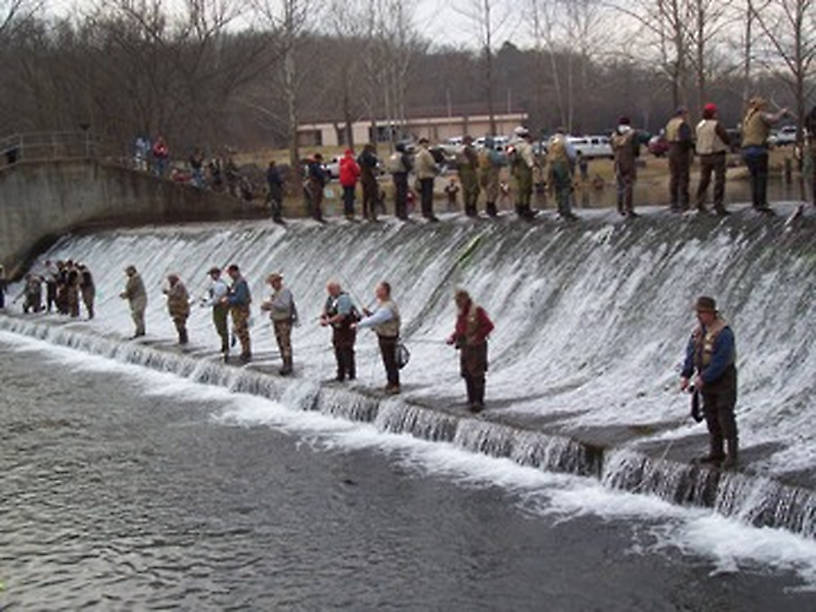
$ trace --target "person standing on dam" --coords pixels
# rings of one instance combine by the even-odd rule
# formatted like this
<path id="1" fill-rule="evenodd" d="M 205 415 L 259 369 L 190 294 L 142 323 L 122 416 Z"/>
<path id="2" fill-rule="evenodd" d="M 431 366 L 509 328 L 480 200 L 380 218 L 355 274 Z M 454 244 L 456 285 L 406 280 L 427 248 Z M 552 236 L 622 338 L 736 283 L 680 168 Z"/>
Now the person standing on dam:
<path id="1" fill-rule="evenodd" d="M 24 315 L 30 312 L 39 313 L 42 309 L 42 296 L 41 277 L 30 273 L 25 275 L 25 282 L 22 290 L 18 296 L 14 299 L 13 303 L 17 302 L 24 297 L 23 307 L 22 307 Z"/>
<path id="2" fill-rule="evenodd" d="M 687 346 L 681 381 L 681 389 L 701 393 L 704 415 L 709 433 L 709 454 L 701 459 L 701 463 L 721 464 L 723 468 L 736 468 L 738 459 L 738 434 L 734 411 L 737 398 L 737 379 L 735 337 L 727 322 L 721 318 L 713 298 L 701 295 L 696 302 L 698 325 L 694 330 Z M 724 454 L 723 445 L 724 440 L 728 451 Z"/>
<path id="3" fill-rule="evenodd" d="M 750 174 L 752 197 L 752 205 L 755 210 L 767 214 L 774 214 L 767 201 L 768 162 L 768 138 L 770 134 L 770 128 L 789 113 L 785 107 L 774 114 L 767 112 L 768 104 L 762 97 L 754 97 L 748 103 L 748 107 L 742 123 L 742 156 Z"/>
<path id="4" fill-rule="evenodd" d="M 522 126 L 515 128 L 515 137 L 511 148 L 512 166 L 512 173 L 517 183 L 516 212 L 519 217 L 525 219 L 531 219 L 537 214 L 531 208 L 531 202 L 533 186 L 533 170 L 536 165 L 536 161 L 531 142 L 531 136 L 529 130 Z"/>
<path id="5" fill-rule="evenodd" d="M 690 200 L 689 189 L 691 157 L 694 146 L 692 129 L 688 122 L 688 111 L 685 107 L 681 107 L 676 110 L 674 115 L 668 122 L 665 129 L 666 140 L 669 144 L 668 158 L 669 162 L 670 182 L 669 188 L 670 194 L 670 212 L 684 212 L 688 210 Z"/>
<path id="6" fill-rule="evenodd" d="M 356 380 L 356 375 L 354 345 L 356 340 L 356 331 L 352 324 L 360 320 L 359 314 L 349 295 L 343 291 L 339 283 L 331 280 L 327 285 L 328 296 L 320 320 L 320 326 L 332 326 L 332 342 L 334 349 L 337 367 L 336 382 L 344 382 L 347 376 L 349 380 Z"/>
<path id="7" fill-rule="evenodd" d="M 478 214 L 478 202 L 480 191 L 478 176 L 479 160 L 475 147 L 473 145 L 473 139 L 469 134 L 463 137 L 463 147 L 461 152 L 457 156 L 457 171 L 462 188 L 465 214 L 470 217 L 476 217 Z"/>
<path id="8" fill-rule="evenodd" d="M 269 313 L 281 357 L 284 365 L 279 372 L 282 377 L 293 373 L 293 354 L 291 340 L 291 333 L 293 325 L 297 323 L 297 312 L 292 293 L 289 289 L 283 286 L 283 277 L 278 272 L 268 275 L 267 282 L 274 292 L 261 306 L 261 310 Z"/>
<path id="9" fill-rule="evenodd" d="M 212 282 L 208 292 L 209 299 L 203 299 L 202 305 L 211 307 L 213 323 L 217 333 L 221 340 L 221 352 L 224 356 L 225 361 L 228 361 L 229 347 L 229 339 L 228 320 L 229 307 L 224 301 L 229 292 L 227 284 L 222 280 L 220 267 L 213 267 L 207 272 Z"/>
<path id="10" fill-rule="evenodd" d="M 429 149 L 429 139 L 423 136 L 418 140 L 419 148 L 415 158 L 415 172 L 420 185 L 420 195 L 422 214 L 428 220 L 434 222 L 438 221 L 433 212 L 434 186 L 435 178 L 438 173 L 438 168 L 435 160 Z"/>
<path id="11" fill-rule="evenodd" d="M 456 346 L 460 351 L 460 374 L 465 380 L 469 406 L 469 410 L 474 413 L 481 412 L 484 408 L 485 382 L 485 374 L 488 368 L 487 338 L 495 327 L 484 309 L 473 302 L 467 291 L 463 290 L 457 290 L 454 298 L 458 311 L 455 330 L 447 340 L 448 344 Z"/>
<path id="12" fill-rule="evenodd" d="M 7 288 L 7 280 L 4 267 L 3 265 L 0 265 L 0 310 L 5 310 L 5 296 Z"/>
<path id="13" fill-rule="evenodd" d="M 171 274 L 167 276 L 167 286 L 163 289 L 163 293 L 167 296 L 167 306 L 169 314 L 177 330 L 180 345 L 186 345 L 189 341 L 186 327 L 186 323 L 190 313 L 190 299 L 189 294 L 185 286 L 176 274 Z"/>
<path id="14" fill-rule="evenodd" d="M 94 318 L 95 285 L 92 274 L 85 264 L 78 265 L 79 279 L 79 286 L 81 297 L 87 311 L 89 321 Z"/>
<path id="15" fill-rule="evenodd" d="M 377 182 L 378 167 L 380 162 L 376 154 L 376 146 L 372 143 L 367 143 L 358 157 L 357 162 L 361 170 L 360 179 L 362 187 L 362 212 L 363 218 L 372 221 L 376 221 L 377 219 L 375 206 L 379 198 L 379 186 Z"/>
<path id="16" fill-rule="evenodd" d="M 718 110 L 716 104 L 710 103 L 704 106 L 702 119 L 696 127 L 697 145 L 697 153 L 700 159 L 700 177 L 696 197 L 697 208 L 700 213 L 708 212 L 705 205 L 706 195 L 712 172 L 715 176 L 714 191 L 714 209 L 717 215 L 723 216 L 729 214 L 724 205 L 724 201 L 726 174 L 726 157 L 730 144 L 730 139 L 726 130 L 718 118 Z"/>
<path id="17" fill-rule="evenodd" d="M 611 143 L 614 154 L 614 164 L 617 187 L 617 209 L 620 215 L 631 217 L 639 216 L 634 212 L 633 203 L 633 195 L 637 174 L 636 160 L 639 155 L 639 145 L 636 133 L 632 128 L 630 119 L 624 116 L 619 119 L 617 127 L 611 138 Z"/>
<path id="18" fill-rule="evenodd" d="M 376 332 L 387 379 L 387 384 L 384 390 L 386 394 L 392 395 L 400 393 L 399 365 L 397 359 L 401 319 L 398 307 L 391 297 L 391 287 L 388 282 L 382 281 L 376 286 L 375 293 L 378 305 L 373 313 L 364 308 L 364 318 L 357 323 L 352 324 L 352 329 L 359 328 L 371 328 Z"/>
<path id="19" fill-rule="evenodd" d="M 229 306 L 235 334 L 241 343 L 242 351 L 240 355 L 241 362 L 247 363 L 252 357 L 249 329 L 249 324 L 251 296 L 248 284 L 241 274 L 238 265 L 232 264 L 228 267 L 227 272 L 233 282 L 227 295 L 222 299 L 222 303 Z"/>
<path id="20" fill-rule="evenodd" d="M 44 263 L 45 270 L 44 274 L 46 285 L 46 302 L 47 312 L 51 313 L 53 308 L 57 303 L 57 285 L 58 267 L 50 260 L 46 260 Z"/>
<path id="21" fill-rule="evenodd" d="M 135 331 L 133 338 L 141 337 L 145 335 L 145 322 L 144 317 L 147 304 L 147 296 L 143 282 L 141 277 L 133 265 L 129 265 L 125 270 L 127 281 L 124 291 L 120 294 L 120 298 L 129 300 L 131 315 L 135 325 Z"/>
<path id="22" fill-rule="evenodd" d="M 69 315 L 73 318 L 79 317 L 80 313 L 79 303 L 80 297 L 80 290 L 79 286 L 80 278 L 78 268 L 72 263 L 68 270 L 66 292 L 66 297 Z"/>

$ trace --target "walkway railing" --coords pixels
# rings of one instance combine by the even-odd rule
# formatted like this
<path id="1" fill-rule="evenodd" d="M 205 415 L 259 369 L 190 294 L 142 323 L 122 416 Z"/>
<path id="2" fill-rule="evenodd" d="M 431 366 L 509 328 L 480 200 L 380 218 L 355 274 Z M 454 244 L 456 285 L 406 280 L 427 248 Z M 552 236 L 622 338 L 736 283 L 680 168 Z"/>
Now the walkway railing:
<path id="1" fill-rule="evenodd" d="M 125 163 L 125 156 L 119 148 L 102 140 L 89 131 L 58 131 L 53 132 L 32 132 L 16 134 L 0 139 L 0 167 L 12 166 L 21 162 L 37 162 L 57 160 L 84 159 L 97 159 L 104 158 L 112 162 Z"/>

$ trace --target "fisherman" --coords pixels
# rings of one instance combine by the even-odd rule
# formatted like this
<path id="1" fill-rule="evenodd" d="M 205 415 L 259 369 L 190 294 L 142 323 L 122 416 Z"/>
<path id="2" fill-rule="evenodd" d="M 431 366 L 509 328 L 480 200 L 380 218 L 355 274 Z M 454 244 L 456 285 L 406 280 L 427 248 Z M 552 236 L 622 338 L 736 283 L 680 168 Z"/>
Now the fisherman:
<path id="1" fill-rule="evenodd" d="M 46 303 L 47 312 L 51 313 L 53 308 L 57 303 L 57 280 L 58 270 L 56 265 L 50 260 L 45 260 Z"/>
<path id="2" fill-rule="evenodd" d="M 40 277 L 30 273 L 25 275 L 25 282 L 22 290 L 12 302 L 17 303 L 21 298 L 25 297 L 22 308 L 24 314 L 31 312 L 38 313 L 42 309 L 41 300 L 42 294 L 41 281 Z"/>
<path id="3" fill-rule="evenodd" d="M 617 186 L 617 210 L 622 216 L 637 217 L 633 207 L 633 191 L 637 176 L 636 159 L 639 155 L 639 145 L 636 133 L 632 128 L 630 119 L 624 116 L 619 119 L 617 127 L 611 138 L 611 142 L 615 159 L 614 163 Z"/>
<path id="4" fill-rule="evenodd" d="M 80 292 L 79 286 L 80 278 L 79 272 L 76 266 L 72 263 L 68 268 L 65 295 L 67 310 L 70 317 L 75 318 L 79 317 L 80 312 L 79 308 Z"/>
<path id="5" fill-rule="evenodd" d="M 460 351 L 460 372 L 466 383 L 469 411 L 476 413 L 481 412 L 484 408 L 485 380 L 485 374 L 488 368 L 487 338 L 494 326 L 484 309 L 473 302 L 467 291 L 458 289 L 455 294 L 455 301 L 458 311 L 455 330 L 448 339 L 446 343 L 456 346 Z"/>
<path id="6" fill-rule="evenodd" d="M 222 304 L 228 305 L 233 323 L 234 332 L 241 344 L 242 350 L 240 357 L 242 363 L 248 363 L 252 356 L 249 329 L 249 323 L 251 296 L 248 284 L 241 274 L 239 268 L 236 264 L 232 264 L 228 267 L 227 272 L 233 282 L 227 295 L 222 298 Z"/>
<path id="7" fill-rule="evenodd" d="M 433 212 L 434 184 L 435 178 L 438 173 L 438 168 L 435 160 L 429 149 L 429 140 L 425 137 L 421 137 L 418 142 L 419 146 L 419 151 L 416 156 L 415 163 L 415 172 L 420 185 L 420 193 L 422 213 L 425 218 L 432 222 L 438 221 Z"/>
<path id="8" fill-rule="evenodd" d="M 57 293 L 56 300 L 57 310 L 59 314 L 67 315 L 69 311 L 67 300 L 67 293 L 69 262 L 62 261 L 58 261 L 57 265 L 56 288 Z"/>
<path id="9" fill-rule="evenodd" d="M 573 176 L 576 157 L 575 149 L 569 142 L 564 128 L 559 127 L 549 141 L 547 149 L 548 179 L 556 197 L 559 215 L 562 219 L 572 221 L 578 217 L 572 213 L 571 206 L 573 187 Z"/>
<path id="10" fill-rule="evenodd" d="M 127 278 L 125 289 L 120 295 L 120 298 L 129 300 L 132 318 L 135 325 L 135 331 L 133 338 L 141 337 L 145 335 L 145 322 L 144 317 L 147 304 L 147 296 L 142 279 L 133 265 L 128 265 L 125 270 Z"/>
<path id="11" fill-rule="evenodd" d="M 479 162 L 478 154 L 473 146 L 473 140 L 471 136 L 467 135 L 463 139 L 463 149 L 457 157 L 457 169 L 463 193 L 464 207 L 466 216 L 474 217 L 478 215 L 477 205 L 480 191 L 477 173 Z"/>
<path id="12" fill-rule="evenodd" d="M 670 174 L 670 211 L 675 212 L 683 212 L 689 210 L 689 182 L 691 158 L 694 146 L 692 129 L 688 122 L 688 110 L 684 107 L 679 107 L 666 125 L 665 135 L 669 145 L 668 157 Z"/>
<path id="13" fill-rule="evenodd" d="M 700 158 L 700 178 L 696 196 L 698 211 L 702 213 L 708 212 L 705 205 L 706 195 L 712 171 L 715 177 L 714 192 L 714 211 L 721 216 L 729 214 L 724 205 L 724 200 L 726 173 L 726 156 L 730 143 L 730 139 L 725 128 L 718 119 L 718 110 L 716 104 L 709 103 L 704 106 L 702 119 L 696 127 L 696 151 Z"/>
<path id="14" fill-rule="evenodd" d="M 401 320 L 398 307 L 391 297 L 391 287 L 388 282 L 382 281 L 375 287 L 375 296 L 377 300 L 377 307 L 373 313 L 364 308 L 365 317 L 357 323 L 352 324 L 352 328 L 373 328 L 377 335 L 382 358 L 387 378 L 387 384 L 384 390 L 386 394 L 392 395 L 400 393 L 399 366 L 397 360 Z"/>
<path id="15" fill-rule="evenodd" d="M 755 97 L 749 101 L 747 110 L 742 123 L 742 156 L 750 173 L 752 196 L 752 205 L 755 210 L 768 214 L 774 214 L 767 201 L 768 153 L 768 137 L 770 133 L 770 128 L 788 114 L 788 110 L 784 108 L 773 114 L 767 111 L 768 104 L 763 98 Z"/>
<path id="16" fill-rule="evenodd" d="M 389 171 L 392 175 L 395 191 L 395 214 L 400 220 L 408 220 L 407 206 L 408 184 L 408 174 L 412 170 L 413 162 L 410 155 L 406 150 L 404 143 L 400 142 L 395 145 L 395 150 L 389 158 Z"/>
<path id="17" fill-rule="evenodd" d="M 315 153 L 308 164 L 308 175 L 307 182 L 311 208 L 312 217 L 316 220 L 322 222 L 323 220 L 321 205 L 322 204 L 324 188 L 327 180 L 326 173 L 323 167 L 323 156 L 319 153 Z"/>
<path id="18" fill-rule="evenodd" d="M 529 130 L 521 125 L 514 129 L 515 136 L 512 147 L 513 157 L 512 171 L 517 183 L 517 190 L 516 211 L 519 218 L 532 219 L 535 215 L 530 206 L 533 187 L 533 170 L 536 164 L 535 157 L 533 153 Z"/>
<path id="19" fill-rule="evenodd" d="M 376 154 L 376 147 L 371 143 L 367 143 L 358 157 L 357 162 L 360 168 L 360 178 L 363 200 L 362 204 L 363 210 L 363 217 L 372 221 L 377 221 L 375 206 L 379 198 L 379 187 L 377 182 L 377 178 L 379 161 Z"/>
<path id="20" fill-rule="evenodd" d="M 7 288 L 7 279 L 5 273 L 4 265 L 0 265 L 0 310 L 5 309 L 5 296 Z"/>
<path id="21" fill-rule="evenodd" d="M 283 187 L 283 182 L 276 164 L 275 160 L 271 160 L 268 165 L 266 175 L 266 179 L 268 188 L 267 201 L 271 211 L 274 223 L 282 223 Z"/>
<path id="22" fill-rule="evenodd" d="M 229 308 L 224 301 L 229 292 L 227 284 L 222 280 L 220 267 L 213 267 L 207 272 L 212 282 L 208 290 L 208 295 L 209 299 L 202 299 L 202 306 L 208 306 L 212 308 L 212 318 L 214 326 L 221 340 L 221 352 L 227 361 L 230 347 L 229 342 L 228 318 Z"/>
<path id="23" fill-rule="evenodd" d="M 737 379 L 735 337 L 727 322 L 722 319 L 717 310 L 715 299 L 702 295 L 696 302 L 698 325 L 693 332 L 687 347 L 680 388 L 701 394 L 704 414 L 709 433 L 709 454 L 701 459 L 701 463 L 722 464 L 723 469 L 737 467 L 738 455 L 738 435 L 734 411 L 737 398 Z M 725 440 L 727 452 L 723 452 L 723 440 Z M 692 384 L 691 379 L 696 372 Z"/>
<path id="24" fill-rule="evenodd" d="M 190 298 L 187 289 L 176 274 L 171 274 L 167 276 L 167 287 L 163 288 L 163 292 L 167 297 L 167 307 L 171 318 L 177 330 L 180 345 L 186 345 L 189 341 L 186 326 L 186 322 L 190 313 Z"/>
<path id="25" fill-rule="evenodd" d="M 355 380 L 356 376 L 354 346 L 356 338 L 356 329 L 351 325 L 359 320 L 359 315 L 349 295 L 343 291 L 339 283 L 331 280 L 326 287 L 328 295 L 320 321 L 321 326 L 332 326 L 332 343 L 334 348 L 337 367 L 336 381 L 343 382 L 347 376 L 349 380 Z"/>
<path id="26" fill-rule="evenodd" d="M 268 275 L 267 282 L 271 287 L 274 293 L 261 305 L 261 310 L 269 312 L 270 318 L 273 324 L 276 340 L 283 363 L 283 368 L 278 372 L 283 376 L 291 374 L 293 370 L 293 354 L 291 342 L 291 335 L 292 327 L 297 321 L 297 312 L 292 293 L 289 289 L 283 286 L 283 277 L 278 272 Z"/>
<path id="27" fill-rule="evenodd" d="M 82 299 L 88 314 L 88 318 L 89 320 L 94 318 L 95 286 L 92 274 L 85 264 L 81 264 L 78 266 L 79 278 L 79 287 Z"/>
<path id="28" fill-rule="evenodd" d="M 355 160 L 352 149 L 347 149 L 343 157 L 339 162 L 339 180 L 343 190 L 344 212 L 346 219 L 350 221 L 354 220 L 354 208 L 356 193 L 356 186 L 362 170 Z"/>
<path id="29" fill-rule="evenodd" d="M 807 154 L 804 159 L 805 173 L 810 175 L 812 205 L 816 206 L 816 106 L 814 106 L 806 117 L 805 124 L 807 132 Z"/>
<path id="30" fill-rule="evenodd" d="M 495 217 L 499 214 L 495 203 L 498 201 L 500 190 L 500 175 L 501 169 L 505 164 L 504 157 L 501 152 L 496 150 L 495 141 L 492 137 L 486 137 L 484 149 L 479 158 L 479 184 L 485 190 L 486 198 L 486 213 L 491 217 Z"/>

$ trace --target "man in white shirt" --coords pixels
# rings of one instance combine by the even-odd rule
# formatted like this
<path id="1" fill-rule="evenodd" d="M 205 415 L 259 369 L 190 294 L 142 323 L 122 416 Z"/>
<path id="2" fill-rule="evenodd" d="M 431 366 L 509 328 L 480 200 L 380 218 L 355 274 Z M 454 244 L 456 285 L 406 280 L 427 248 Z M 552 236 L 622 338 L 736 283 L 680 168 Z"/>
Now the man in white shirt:
<path id="1" fill-rule="evenodd" d="M 221 270 L 217 267 L 212 267 L 208 273 L 212 281 L 212 283 L 208 291 L 209 299 L 204 300 L 204 305 L 212 307 L 213 322 L 216 330 L 221 339 L 221 351 L 224 355 L 224 359 L 227 360 L 229 351 L 229 334 L 227 320 L 229 306 L 223 303 L 223 298 L 228 294 L 228 286 L 221 278 Z"/>
<path id="2" fill-rule="evenodd" d="M 378 303 L 374 313 L 364 310 L 365 317 L 351 327 L 368 328 L 373 328 L 377 334 L 382 357 L 387 376 L 387 384 L 384 391 L 391 396 L 400 392 L 399 370 L 396 353 L 398 345 L 401 320 L 399 310 L 395 302 L 391 298 L 391 288 L 389 283 L 383 281 L 376 286 L 375 293 Z"/>

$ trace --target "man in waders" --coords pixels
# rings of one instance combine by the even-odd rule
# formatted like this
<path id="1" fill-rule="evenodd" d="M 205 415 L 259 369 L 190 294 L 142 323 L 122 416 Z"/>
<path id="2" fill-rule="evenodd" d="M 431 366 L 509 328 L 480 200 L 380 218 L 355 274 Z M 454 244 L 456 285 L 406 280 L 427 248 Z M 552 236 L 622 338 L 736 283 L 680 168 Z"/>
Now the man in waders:
<path id="1" fill-rule="evenodd" d="M 129 300 L 131 314 L 135 327 L 134 339 L 145 335 L 145 322 L 144 317 L 147 304 L 147 296 L 143 282 L 135 267 L 131 265 L 124 270 L 128 279 L 126 283 L 125 290 L 120 294 L 120 298 Z"/>
<path id="2" fill-rule="evenodd" d="M 735 338 L 731 329 L 718 313 L 715 300 L 711 297 L 701 296 L 695 304 L 699 324 L 693 332 L 687 348 L 681 381 L 681 388 L 688 391 L 693 383 L 693 392 L 702 394 L 703 410 L 709 433 L 710 453 L 701 459 L 701 463 L 708 463 L 728 468 L 736 467 L 738 459 L 738 437 L 734 411 L 737 397 L 737 379 Z M 726 444 L 726 453 L 723 448 L 724 440 Z M 691 379 L 696 372 L 692 384 Z"/>
<path id="3" fill-rule="evenodd" d="M 469 410 L 475 413 L 481 412 L 484 408 L 485 380 L 485 374 L 488 368 L 487 343 L 487 338 L 494 326 L 484 309 L 473 302 L 467 292 L 459 289 L 455 294 L 455 301 L 458 311 L 455 330 L 447 340 L 448 344 L 455 345 L 460 351 L 460 374 L 465 379 L 468 398 Z"/>
<path id="4" fill-rule="evenodd" d="M 477 173 L 479 162 L 478 155 L 473 145 L 473 140 L 471 136 L 466 135 L 463 140 L 464 145 L 462 151 L 457 156 L 457 169 L 460 183 L 462 186 L 465 214 L 471 217 L 476 217 L 478 213 L 477 206 L 480 189 Z"/>
<path id="5" fill-rule="evenodd" d="M 235 263 L 228 267 L 227 273 L 233 281 L 228 293 L 221 301 L 229 307 L 235 333 L 241 343 L 242 351 L 240 355 L 241 362 L 245 363 L 249 362 L 252 356 L 249 329 L 249 323 L 251 296 L 248 284 L 241 274 L 239 268 Z"/>
<path id="6" fill-rule="evenodd" d="M 515 138 L 512 144 L 513 156 L 512 173 L 517 183 L 516 212 L 519 217 L 525 219 L 532 219 L 536 213 L 530 208 L 533 186 L 533 170 L 536 164 L 531 142 L 530 132 L 522 126 L 515 128 Z"/>
<path id="7" fill-rule="evenodd" d="M 665 135 L 669 145 L 668 155 L 670 176 L 670 212 L 686 212 L 689 208 L 689 189 L 691 157 L 694 146 L 692 129 L 688 122 L 688 110 L 684 107 L 679 107 L 674 115 L 668 122 L 665 129 Z"/>
<path id="8" fill-rule="evenodd" d="M 356 330 L 351 325 L 359 320 L 359 315 L 349 295 L 342 291 L 340 284 L 331 280 L 327 285 L 328 297 L 324 307 L 323 313 L 320 318 L 320 326 L 332 326 L 332 339 L 337 365 L 336 381 L 344 382 L 347 376 L 349 380 L 355 380 L 356 376 L 354 346 L 356 338 Z"/>
<path id="9" fill-rule="evenodd" d="M 576 220 L 577 216 L 572 213 L 571 202 L 573 195 L 573 177 L 576 154 L 574 149 L 567 139 L 565 128 L 558 128 L 555 135 L 549 140 L 547 150 L 548 177 L 551 188 L 554 192 L 556 197 L 559 217 L 569 221 Z"/>
<path id="10" fill-rule="evenodd" d="M 748 107 L 742 123 L 742 156 L 750 174 L 752 197 L 752 206 L 756 211 L 768 214 L 774 214 L 767 201 L 768 159 L 768 141 L 771 127 L 777 123 L 788 114 L 787 109 L 782 109 L 775 113 L 769 113 L 767 101 L 759 97 L 754 97 L 748 103 Z"/>
<path id="11" fill-rule="evenodd" d="M 163 288 L 163 292 L 167 297 L 167 304 L 168 312 L 177 330 L 180 345 L 184 345 L 188 344 L 188 335 L 186 327 L 186 323 L 190 313 L 189 295 L 187 289 L 176 274 L 170 274 L 167 278 L 167 287 Z"/>
<path id="12" fill-rule="evenodd" d="M 292 293 L 289 289 L 283 286 L 283 278 L 281 274 L 273 273 L 266 279 L 273 291 L 272 295 L 261 304 L 261 310 L 269 312 L 283 364 L 280 375 L 285 376 L 291 374 L 293 370 L 293 355 L 291 341 L 291 332 L 293 324 L 297 322 L 297 313 Z"/>
<path id="13" fill-rule="evenodd" d="M 221 352 L 224 356 L 225 362 L 228 358 L 229 350 L 229 343 L 228 318 L 229 306 L 223 302 L 229 291 L 227 284 L 221 279 L 221 271 L 218 267 L 214 267 L 209 270 L 208 274 L 212 280 L 212 284 L 208 290 L 209 300 L 203 300 L 203 305 L 212 307 L 212 316 L 214 326 L 221 340 Z"/>
<path id="14" fill-rule="evenodd" d="M 367 310 L 363 310 L 365 317 L 358 323 L 352 324 L 352 328 L 373 328 L 377 335 L 387 379 L 385 393 L 391 395 L 400 393 L 399 367 L 397 361 L 397 353 L 401 321 L 398 307 L 391 297 L 391 285 L 384 281 L 376 285 L 375 294 L 378 304 L 373 313 Z"/>

